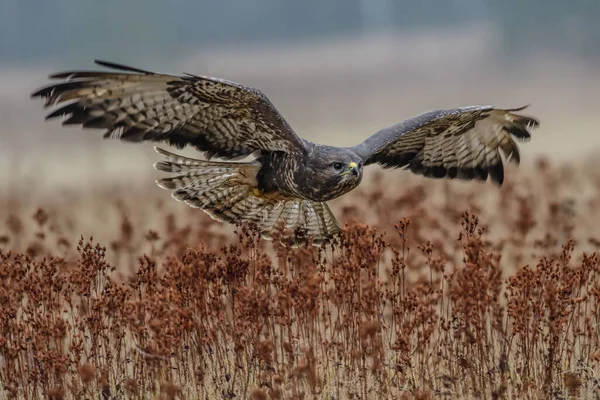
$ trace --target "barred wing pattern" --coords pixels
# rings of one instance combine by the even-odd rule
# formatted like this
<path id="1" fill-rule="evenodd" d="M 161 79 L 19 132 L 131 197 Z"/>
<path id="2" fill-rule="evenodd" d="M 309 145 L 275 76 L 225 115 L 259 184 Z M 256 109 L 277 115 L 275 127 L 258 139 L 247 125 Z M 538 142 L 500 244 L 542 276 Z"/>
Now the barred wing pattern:
<path id="1" fill-rule="evenodd" d="M 260 150 L 291 152 L 304 151 L 304 144 L 264 94 L 260 91 L 218 78 L 191 75 L 179 76 L 161 74 L 101 61 L 95 61 L 100 65 L 124 72 L 77 71 L 54 74 L 50 78 L 65 80 L 36 91 L 32 96 L 45 98 L 47 107 L 70 101 L 47 116 L 47 118 L 66 116 L 63 125 L 79 124 L 87 128 L 105 129 L 105 138 L 118 138 L 128 141 L 164 141 L 179 148 L 191 145 L 203 152 L 210 158 L 214 156 L 226 159 L 232 159 L 246 156 Z"/>
<path id="2" fill-rule="evenodd" d="M 260 167 L 260 163 L 234 163 L 205 161 L 177 155 L 156 147 L 157 152 L 164 156 L 165 160 L 155 163 L 155 169 L 178 175 L 157 180 L 158 186 L 171 191 L 174 198 L 191 206 L 202 209 L 214 219 L 230 223 L 249 222 L 255 223 L 261 231 L 263 237 L 270 239 L 277 233 L 283 237 L 289 229 L 296 234 L 291 237 L 296 245 L 303 243 L 310 236 L 315 244 L 319 244 L 342 231 L 333 214 L 326 203 L 314 201 L 282 195 L 262 195 L 256 188 L 256 175 Z"/>
<path id="3" fill-rule="evenodd" d="M 489 176 L 493 182 L 502 185 L 504 178 L 502 155 L 508 160 L 518 164 L 520 162 L 519 149 L 514 139 L 525 141 L 530 139 L 530 129 L 539 126 L 539 122 L 534 118 L 514 113 L 527 108 L 501 109 L 490 106 L 474 106 L 427 112 L 383 129 L 354 148 L 365 160 L 365 164 L 379 163 L 384 167 L 400 167 L 409 168 L 412 172 L 430 177 L 486 180 Z"/>

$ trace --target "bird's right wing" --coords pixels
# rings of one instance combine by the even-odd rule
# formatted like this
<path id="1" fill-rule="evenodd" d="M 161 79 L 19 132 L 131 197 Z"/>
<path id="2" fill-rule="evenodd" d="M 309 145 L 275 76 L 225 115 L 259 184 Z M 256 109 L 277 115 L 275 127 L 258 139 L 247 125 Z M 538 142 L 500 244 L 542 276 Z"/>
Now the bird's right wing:
<path id="1" fill-rule="evenodd" d="M 46 107 L 66 102 L 68 103 L 49 114 L 47 118 L 66 116 L 63 124 L 76 124 L 88 128 L 105 129 L 105 138 L 118 138 L 129 141 L 164 141 L 179 148 L 190 145 L 206 153 L 209 158 L 213 156 L 228 159 L 245 156 L 259 150 L 289 152 L 304 151 L 304 144 L 264 94 L 260 91 L 218 78 L 191 75 L 179 76 L 160 74 L 106 62 L 95 61 L 99 64 L 118 71 L 75 71 L 55 74 L 50 77 L 64 81 L 37 90 L 32 96 L 46 98 Z"/>
<path id="2" fill-rule="evenodd" d="M 514 113 L 525 108 L 501 109 L 490 106 L 474 106 L 453 109 L 432 111 L 411 118 L 377 132 L 353 149 L 369 164 L 378 163 L 385 167 L 406 167 L 415 173 L 430 177 L 441 178 L 476 179 L 485 180 L 489 175 L 495 183 L 502 185 L 504 174 L 501 153 L 512 162 L 520 163 L 519 150 L 514 139 L 524 141 L 530 138 L 529 129 L 538 126 L 539 122 L 534 118 Z"/>

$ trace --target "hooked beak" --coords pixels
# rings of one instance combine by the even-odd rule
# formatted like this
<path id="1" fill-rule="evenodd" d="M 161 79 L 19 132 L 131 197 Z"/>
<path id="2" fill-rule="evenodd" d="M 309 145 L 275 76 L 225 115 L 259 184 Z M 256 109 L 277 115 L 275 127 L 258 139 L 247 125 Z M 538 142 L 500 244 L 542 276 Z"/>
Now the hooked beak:
<path id="1" fill-rule="evenodd" d="M 351 173 L 355 176 L 358 176 L 359 174 L 359 170 L 356 162 L 350 162 L 348 166 L 348 169 L 340 175 L 346 175 L 350 173 Z"/>

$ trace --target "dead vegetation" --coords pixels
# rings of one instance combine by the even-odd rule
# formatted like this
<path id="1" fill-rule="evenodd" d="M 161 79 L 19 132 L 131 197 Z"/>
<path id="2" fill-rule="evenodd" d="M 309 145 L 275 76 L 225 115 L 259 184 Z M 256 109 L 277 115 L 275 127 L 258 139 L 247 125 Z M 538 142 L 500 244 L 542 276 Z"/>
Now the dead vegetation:
<path id="1" fill-rule="evenodd" d="M 337 203 L 338 215 L 349 225 L 333 245 L 292 249 L 261 240 L 252 226 L 238 226 L 234 238 L 203 214 L 168 199 L 156 189 L 156 198 L 139 197 L 129 191 L 97 190 L 93 204 L 76 198 L 40 203 L 40 209 L 25 206 L 27 193 L 17 188 L 0 197 L 4 212 L 0 234 L 0 380 L 2 398 L 177 399 L 283 399 L 484 398 L 503 399 L 540 398 L 600 398 L 600 265 L 597 252 L 600 242 L 593 229 L 600 219 L 599 177 L 567 167 L 555 167 L 541 161 L 531 172 L 517 174 L 500 190 L 490 185 L 450 183 L 396 175 L 371 178 L 375 183 Z M 81 212 L 96 212 L 99 241 L 79 235 Z M 399 180 L 403 188 L 391 189 Z"/>

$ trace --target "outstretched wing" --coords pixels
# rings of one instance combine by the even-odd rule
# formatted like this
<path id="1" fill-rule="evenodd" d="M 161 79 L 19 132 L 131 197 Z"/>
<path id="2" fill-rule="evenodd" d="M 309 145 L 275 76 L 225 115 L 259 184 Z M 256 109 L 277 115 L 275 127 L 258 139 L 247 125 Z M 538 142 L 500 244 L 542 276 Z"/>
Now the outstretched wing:
<path id="1" fill-rule="evenodd" d="M 405 167 L 415 173 L 430 177 L 486 180 L 489 174 L 491 180 L 501 185 L 504 178 L 502 155 L 507 159 L 518 164 L 520 162 L 519 149 L 514 139 L 525 141 L 530 139 L 530 128 L 540 125 L 536 118 L 515 114 L 528 106 L 511 109 L 499 109 L 492 106 L 473 106 L 446 110 L 431 111 L 411 118 L 377 132 L 353 149 L 369 164 L 378 163 L 385 167 Z"/>
<path id="2" fill-rule="evenodd" d="M 176 76 L 160 74 L 97 60 L 97 64 L 117 70 L 108 72 L 90 71 L 78 71 L 58 73 L 49 78 L 63 80 L 63 82 L 42 88 L 31 95 L 46 98 L 46 107 L 68 102 L 46 117 L 68 116 L 62 124 L 79 124 L 87 128 L 105 129 L 105 138 L 118 138 L 128 141 L 164 141 L 179 148 L 191 145 L 207 154 L 208 158 L 215 156 L 228 159 L 245 156 L 259 150 L 292 152 L 304 149 L 303 142 L 262 92 L 236 83 L 212 77 L 188 75 Z"/>

